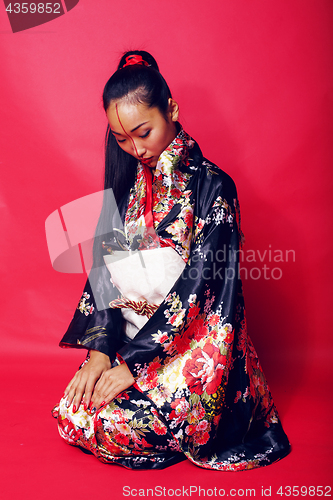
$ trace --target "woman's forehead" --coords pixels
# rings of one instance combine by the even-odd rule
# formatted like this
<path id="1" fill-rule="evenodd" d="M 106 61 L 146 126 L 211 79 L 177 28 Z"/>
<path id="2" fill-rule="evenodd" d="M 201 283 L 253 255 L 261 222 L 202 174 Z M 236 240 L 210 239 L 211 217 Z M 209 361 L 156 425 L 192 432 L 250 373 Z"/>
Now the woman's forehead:
<path id="1" fill-rule="evenodd" d="M 123 133 L 123 126 L 127 132 L 133 131 L 142 125 L 155 119 L 156 115 L 160 113 L 157 107 L 150 108 L 144 104 L 140 103 L 135 104 L 124 101 L 118 101 L 120 102 L 111 103 L 106 113 L 112 131 Z"/>

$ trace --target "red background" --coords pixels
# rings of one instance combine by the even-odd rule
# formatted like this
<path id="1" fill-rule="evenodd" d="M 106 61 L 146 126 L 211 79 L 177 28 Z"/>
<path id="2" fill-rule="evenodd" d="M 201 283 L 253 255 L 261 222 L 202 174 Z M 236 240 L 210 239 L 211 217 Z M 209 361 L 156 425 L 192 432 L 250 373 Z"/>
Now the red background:
<path id="1" fill-rule="evenodd" d="M 5 477 L 0 489 L 12 498 L 53 499 L 65 494 L 85 499 L 97 494 L 109 498 L 123 498 L 122 487 L 147 488 L 156 485 L 174 488 L 192 484 L 207 488 L 258 488 L 272 486 L 272 498 L 280 485 L 331 485 L 332 468 L 331 391 L 332 339 L 331 327 L 332 251 L 332 12 L 332 0 L 213 0 L 206 2 L 183 0 L 121 0 L 81 0 L 73 10 L 47 24 L 13 34 L 4 8 L 0 6 L 1 82 L 1 181 L 0 185 L 1 229 L 1 384 L 4 388 L 1 412 L 4 447 L 0 458 Z M 181 109 L 181 124 L 199 143 L 205 155 L 233 177 L 238 188 L 247 250 L 295 250 L 295 262 L 249 262 L 246 267 L 281 267 L 282 279 L 246 279 L 244 285 L 250 335 L 255 343 L 293 449 L 287 459 L 267 468 L 238 474 L 204 471 L 185 461 L 165 471 L 137 472 L 104 465 L 61 442 L 50 413 L 83 356 L 81 352 L 56 347 L 72 316 L 86 277 L 53 271 L 46 246 L 44 223 L 49 214 L 64 204 L 103 188 L 103 141 L 106 124 L 100 96 L 123 51 L 133 48 L 152 51 Z"/>

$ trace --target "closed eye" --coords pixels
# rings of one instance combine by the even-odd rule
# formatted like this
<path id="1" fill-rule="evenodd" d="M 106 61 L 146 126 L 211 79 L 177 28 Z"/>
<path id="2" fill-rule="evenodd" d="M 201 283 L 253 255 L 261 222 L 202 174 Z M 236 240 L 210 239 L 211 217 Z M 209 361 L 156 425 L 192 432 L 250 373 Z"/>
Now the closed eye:
<path id="1" fill-rule="evenodd" d="M 152 130 L 148 130 L 146 133 L 140 136 L 142 138 L 144 138 L 148 137 L 151 131 Z"/>
<path id="2" fill-rule="evenodd" d="M 123 143 L 127 140 L 125 139 L 121 139 L 118 137 L 118 133 L 116 136 L 111 130 L 113 137 L 114 135 L 115 140 L 116 138 L 117 143 Z"/>

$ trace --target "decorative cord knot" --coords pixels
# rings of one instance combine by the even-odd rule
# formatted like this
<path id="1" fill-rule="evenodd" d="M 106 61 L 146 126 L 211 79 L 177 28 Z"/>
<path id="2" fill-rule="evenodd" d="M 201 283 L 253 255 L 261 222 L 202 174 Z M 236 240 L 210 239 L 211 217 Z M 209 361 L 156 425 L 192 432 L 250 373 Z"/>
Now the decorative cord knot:
<path id="1" fill-rule="evenodd" d="M 145 300 L 136 302 L 136 301 L 125 299 L 127 298 L 119 298 L 121 299 L 116 299 L 110 302 L 109 305 L 112 308 L 128 308 L 134 310 L 136 314 L 149 317 L 148 320 L 152 316 L 159 307 L 159 304 L 150 304 Z"/>

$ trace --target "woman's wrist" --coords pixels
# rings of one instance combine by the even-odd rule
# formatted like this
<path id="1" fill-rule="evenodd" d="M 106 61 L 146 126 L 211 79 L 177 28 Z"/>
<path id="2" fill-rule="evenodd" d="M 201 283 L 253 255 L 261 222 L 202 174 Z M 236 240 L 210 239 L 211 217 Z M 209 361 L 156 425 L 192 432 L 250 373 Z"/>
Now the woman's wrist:
<path id="1" fill-rule="evenodd" d="M 107 367 L 110 368 L 111 368 L 111 362 L 109 356 L 97 350 L 91 349 L 89 352 L 90 357 L 91 361 L 95 361 L 97 360 L 102 361 L 109 366 Z"/>

